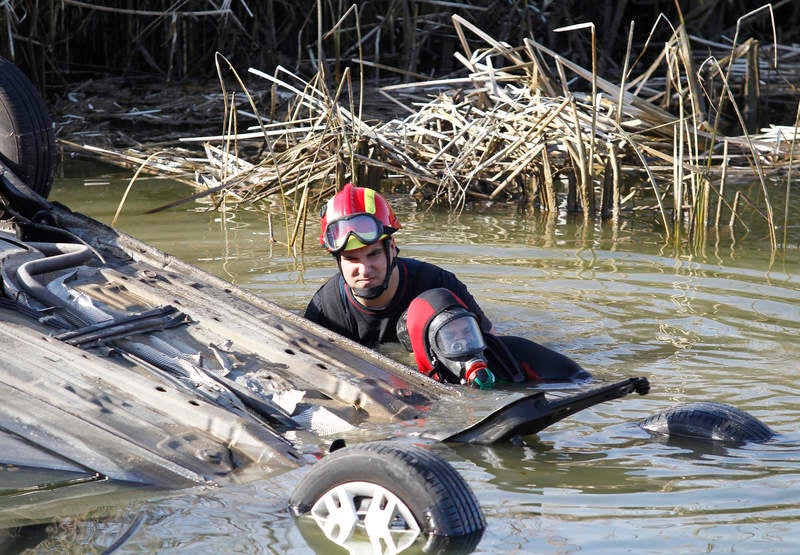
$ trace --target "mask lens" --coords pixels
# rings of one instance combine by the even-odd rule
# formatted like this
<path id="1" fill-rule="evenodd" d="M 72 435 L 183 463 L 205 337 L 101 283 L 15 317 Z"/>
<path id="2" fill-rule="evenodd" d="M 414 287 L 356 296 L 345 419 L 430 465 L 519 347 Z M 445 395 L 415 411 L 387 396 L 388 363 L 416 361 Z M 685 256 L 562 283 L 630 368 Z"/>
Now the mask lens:
<path id="1" fill-rule="evenodd" d="M 434 341 L 435 349 L 441 356 L 447 358 L 462 357 L 482 352 L 486 347 L 482 334 L 476 319 L 466 311 L 463 316 L 452 319 L 443 324 L 435 333 Z"/>
<path id="2" fill-rule="evenodd" d="M 343 249 L 346 245 L 351 234 L 357 238 L 365 245 L 373 244 L 378 241 L 384 232 L 384 225 L 371 215 L 367 214 L 359 214 L 357 215 L 334 221 L 327 226 L 324 236 L 326 247 L 333 252 L 337 252 Z"/>

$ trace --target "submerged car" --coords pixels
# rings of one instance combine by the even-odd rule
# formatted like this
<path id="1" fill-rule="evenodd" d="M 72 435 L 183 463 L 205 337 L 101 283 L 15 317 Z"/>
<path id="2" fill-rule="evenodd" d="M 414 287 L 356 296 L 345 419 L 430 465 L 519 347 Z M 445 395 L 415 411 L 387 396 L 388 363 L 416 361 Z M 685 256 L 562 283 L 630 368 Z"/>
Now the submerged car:
<path id="1" fill-rule="evenodd" d="M 287 504 L 297 515 L 309 513 L 334 542 L 342 544 L 360 527 L 371 537 L 403 547 L 422 535 L 430 541 L 456 541 L 465 552 L 479 539 L 486 522 L 474 495 L 456 470 L 424 446 L 433 442 L 495 443 L 534 433 L 586 407 L 650 388 L 646 378 L 634 377 L 608 385 L 587 384 L 570 394 L 527 390 L 477 391 L 435 382 L 419 372 L 312 323 L 291 312 L 99 222 L 46 199 L 52 180 L 54 148 L 51 125 L 36 91 L 13 64 L 0 59 L 0 86 L 5 94 L 0 126 L 9 131 L 0 142 L 0 281 L 0 388 L 4 401 L 0 407 L 0 528 L 46 521 L 61 513 L 52 504 L 60 499 L 89 503 L 131 483 L 141 488 L 175 488 L 268 476 L 311 465 Z"/>
<path id="2" fill-rule="evenodd" d="M 289 437 L 311 433 L 315 437 L 302 443 L 326 445 L 354 431 L 374 430 L 373 437 L 402 434 L 423 441 L 458 441 L 493 443 L 537 431 L 584 407 L 646 388 L 646 379 L 635 378 L 555 400 L 540 392 L 484 392 L 440 384 L 410 368 L 341 337 L 267 301 L 83 215 L 44 200 L 6 168 L 0 179 L 0 196 L 5 200 L 6 230 L 0 232 L 1 323 L 0 382 L 5 401 L 0 412 L 5 464 L 75 473 L 85 482 L 111 480 L 160 487 L 182 487 L 243 473 L 254 466 L 263 475 L 285 471 L 308 462 Z M 449 522 L 419 523 L 421 531 L 455 535 Z M 457 525 L 469 534 L 482 526 L 482 516 Z M 312 508 L 307 493 L 294 505 L 300 513 Z M 402 454 L 407 446 L 380 449 Z M 467 512 L 475 511 L 472 497 Z"/>

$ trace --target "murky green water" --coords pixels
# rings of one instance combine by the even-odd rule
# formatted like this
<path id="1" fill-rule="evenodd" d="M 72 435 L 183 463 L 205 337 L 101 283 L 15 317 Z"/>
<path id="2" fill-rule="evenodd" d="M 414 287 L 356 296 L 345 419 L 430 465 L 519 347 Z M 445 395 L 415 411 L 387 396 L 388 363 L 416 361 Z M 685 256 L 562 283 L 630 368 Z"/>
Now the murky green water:
<path id="1" fill-rule="evenodd" d="M 800 553 L 800 383 L 800 345 L 800 231 L 791 228 L 788 248 L 772 257 L 763 226 L 710 239 L 698 255 L 670 244 L 652 225 L 627 223 L 619 228 L 547 221 L 508 207 L 472 206 L 458 217 L 417 208 L 408 198 L 393 202 L 405 228 L 396 235 L 403 255 L 422 258 L 455 271 L 470 288 L 500 332 L 527 336 L 569 354 L 603 381 L 644 374 L 651 379 L 652 393 L 603 404 L 550 427 L 522 446 L 482 447 L 434 447 L 462 472 L 474 490 L 490 524 L 477 550 L 481 553 Z M 59 551 L 102 550 L 141 513 L 144 522 L 118 552 L 253 553 L 306 553 L 312 550 L 283 507 L 298 474 L 278 480 L 184 492 L 111 512 L 113 518 L 61 526 L 46 543 Z M 225 215 L 203 211 L 195 203 L 149 217 L 142 212 L 190 192 L 187 188 L 152 179 L 136 184 L 118 224 L 122 230 L 298 312 L 334 269 L 331 259 L 316 247 L 316 229 L 308 232 L 305 253 L 293 258 L 280 243 L 271 243 L 267 215 L 256 210 Z M 652 439 L 635 425 L 638 420 L 675 403 L 702 400 L 726 402 L 755 414 L 780 434 L 777 439 L 763 446 L 689 448 Z M 69 164 L 50 198 L 109 223 L 130 175 L 84 164 Z M 271 216 L 275 239 L 286 239 L 278 210 Z"/>

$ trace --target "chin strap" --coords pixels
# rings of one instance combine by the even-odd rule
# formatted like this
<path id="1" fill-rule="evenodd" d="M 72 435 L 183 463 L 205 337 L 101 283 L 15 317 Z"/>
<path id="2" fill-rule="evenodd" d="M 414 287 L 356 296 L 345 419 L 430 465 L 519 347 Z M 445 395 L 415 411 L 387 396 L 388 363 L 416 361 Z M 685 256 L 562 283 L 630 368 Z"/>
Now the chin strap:
<path id="1" fill-rule="evenodd" d="M 383 242 L 384 250 L 387 261 L 387 269 L 384 281 L 381 285 L 369 288 L 350 288 L 352 294 L 356 297 L 364 299 L 373 299 L 379 297 L 388 288 L 392 273 L 397 264 L 397 257 L 391 257 L 390 249 L 391 237 L 386 237 Z M 341 264 L 340 257 L 336 255 L 337 264 L 341 274 Z"/>

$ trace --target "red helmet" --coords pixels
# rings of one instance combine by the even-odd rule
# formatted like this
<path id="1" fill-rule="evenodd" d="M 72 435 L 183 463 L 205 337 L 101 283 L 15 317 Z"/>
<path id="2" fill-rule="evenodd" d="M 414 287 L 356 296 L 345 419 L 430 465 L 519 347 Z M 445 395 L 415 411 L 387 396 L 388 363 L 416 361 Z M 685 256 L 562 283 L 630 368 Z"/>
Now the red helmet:
<path id="1" fill-rule="evenodd" d="M 341 190 L 324 205 L 321 214 L 321 227 L 320 244 L 333 253 L 356 249 L 375 243 L 400 229 L 401 225 L 387 201 L 377 192 L 368 188 L 357 187 L 348 182 Z"/>

